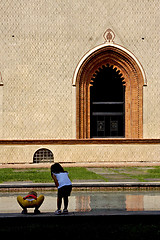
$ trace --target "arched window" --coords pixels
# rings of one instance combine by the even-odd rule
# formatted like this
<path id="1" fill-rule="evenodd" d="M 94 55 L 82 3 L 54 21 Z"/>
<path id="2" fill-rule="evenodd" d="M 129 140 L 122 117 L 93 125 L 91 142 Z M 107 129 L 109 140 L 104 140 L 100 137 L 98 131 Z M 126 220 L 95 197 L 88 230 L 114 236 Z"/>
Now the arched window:
<path id="1" fill-rule="evenodd" d="M 124 79 L 121 74 L 119 70 L 112 65 L 107 64 L 98 69 L 93 76 L 92 80 L 93 82 L 90 88 L 90 134 L 91 138 L 104 137 L 125 137 L 125 92 Z"/>
<path id="2" fill-rule="evenodd" d="M 52 152 L 50 150 L 43 148 L 39 149 L 34 153 L 33 159 L 33 163 L 41 163 L 52 162 L 54 161 L 54 157 Z"/>
<path id="3" fill-rule="evenodd" d="M 107 44 L 103 44 L 91 50 L 82 58 L 75 71 L 73 81 L 73 87 L 76 87 L 76 138 L 79 139 L 109 137 L 142 138 L 143 136 L 143 85 L 146 85 L 144 72 L 140 64 L 134 55 L 124 48 L 115 44 L 109 43 Z"/>

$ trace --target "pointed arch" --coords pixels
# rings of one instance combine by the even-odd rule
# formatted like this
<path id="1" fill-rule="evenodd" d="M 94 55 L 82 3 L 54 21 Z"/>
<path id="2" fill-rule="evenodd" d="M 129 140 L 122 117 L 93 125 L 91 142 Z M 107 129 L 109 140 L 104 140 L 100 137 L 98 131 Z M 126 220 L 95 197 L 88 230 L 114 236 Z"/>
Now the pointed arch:
<path id="1" fill-rule="evenodd" d="M 117 68 L 112 65 L 106 64 L 108 65 L 104 65 L 96 71 L 92 78 L 93 82 L 90 86 L 90 137 L 93 138 L 122 137 L 120 138 L 124 137 L 125 131 L 125 114 L 124 110 L 125 106 L 125 81 L 121 72 Z"/>
<path id="2" fill-rule="evenodd" d="M 118 45 L 114 44 L 103 44 L 88 52 L 81 60 L 76 68 L 75 73 L 73 79 L 73 86 L 76 86 L 76 138 L 81 139 L 90 138 L 90 87 L 92 84 L 93 79 L 97 70 L 103 67 L 102 66 L 107 64 L 112 65 L 122 74 L 125 82 L 125 138 L 143 138 L 143 86 L 146 85 L 146 80 L 144 72 L 142 66 L 133 54 L 124 48 Z"/>

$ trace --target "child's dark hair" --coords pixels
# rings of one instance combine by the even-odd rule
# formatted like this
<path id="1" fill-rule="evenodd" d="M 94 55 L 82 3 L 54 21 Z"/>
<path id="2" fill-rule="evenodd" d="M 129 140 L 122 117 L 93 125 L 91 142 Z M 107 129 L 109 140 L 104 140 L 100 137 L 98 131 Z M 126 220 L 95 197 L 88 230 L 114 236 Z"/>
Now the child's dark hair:
<path id="1" fill-rule="evenodd" d="M 52 174 L 53 173 L 57 173 L 55 174 L 62 172 L 64 172 L 64 170 L 62 166 L 58 163 L 54 163 L 56 164 L 51 165 L 51 176 Z"/>

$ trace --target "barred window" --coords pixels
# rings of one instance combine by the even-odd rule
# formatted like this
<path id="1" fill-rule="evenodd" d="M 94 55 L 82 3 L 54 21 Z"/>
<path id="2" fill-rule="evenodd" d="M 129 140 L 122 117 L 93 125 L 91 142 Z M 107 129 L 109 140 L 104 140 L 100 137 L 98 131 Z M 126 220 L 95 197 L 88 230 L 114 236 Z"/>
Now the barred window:
<path id="1" fill-rule="evenodd" d="M 104 65 L 95 72 L 92 79 L 92 85 L 90 88 L 90 134 L 91 138 L 119 137 L 125 137 L 125 87 L 124 85 L 125 81 L 120 71 L 116 67 L 112 65 L 107 64 Z"/>
<path id="2" fill-rule="evenodd" d="M 50 150 L 44 148 L 37 150 L 34 154 L 33 159 L 33 163 L 41 163 L 52 162 L 54 161 L 54 157 L 52 152 Z"/>

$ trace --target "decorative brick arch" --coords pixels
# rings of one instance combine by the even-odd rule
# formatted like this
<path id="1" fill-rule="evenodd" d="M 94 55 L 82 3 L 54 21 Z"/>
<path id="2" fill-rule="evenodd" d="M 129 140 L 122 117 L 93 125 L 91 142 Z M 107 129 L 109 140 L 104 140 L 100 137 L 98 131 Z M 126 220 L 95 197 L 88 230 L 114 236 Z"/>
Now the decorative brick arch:
<path id="1" fill-rule="evenodd" d="M 125 84 L 125 134 L 125 138 L 130 138 L 134 139 L 143 137 L 143 87 L 146 83 L 145 75 L 142 67 L 134 55 L 124 48 L 118 45 L 110 43 L 111 44 L 103 44 L 90 51 L 82 58 L 75 71 L 73 82 L 73 86 L 76 86 L 76 138 L 81 139 L 90 138 L 90 87 L 92 83 L 93 74 L 100 68 L 104 65 L 108 64 L 112 65 L 120 71 L 124 78 Z"/>

